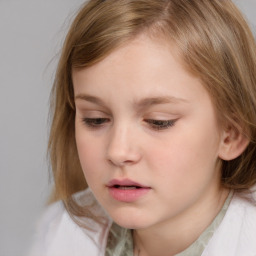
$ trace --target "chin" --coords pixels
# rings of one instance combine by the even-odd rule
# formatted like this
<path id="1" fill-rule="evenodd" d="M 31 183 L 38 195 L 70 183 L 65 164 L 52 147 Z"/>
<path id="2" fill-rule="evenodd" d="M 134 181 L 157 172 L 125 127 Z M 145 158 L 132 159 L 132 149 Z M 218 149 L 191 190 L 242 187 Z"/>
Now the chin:
<path id="1" fill-rule="evenodd" d="M 143 229 L 147 227 L 147 225 L 144 225 L 140 223 L 135 222 L 137 223 L 130 221 L 114 220 L 114 222 L 118 224 L 120 226 L 127 229 L 133 229 L 137 230 L 139 229 Z"/>
<path id="2" fill-rule="evenodd" d="M 117 211 L 111 214 L 110 212 L 110 215 L 114 222 L 118 224 L 120 226 L 129 229 L 142 229 L 147 227 L 150 226 L 150 222 L 146 216 L 137 211 Z"/>

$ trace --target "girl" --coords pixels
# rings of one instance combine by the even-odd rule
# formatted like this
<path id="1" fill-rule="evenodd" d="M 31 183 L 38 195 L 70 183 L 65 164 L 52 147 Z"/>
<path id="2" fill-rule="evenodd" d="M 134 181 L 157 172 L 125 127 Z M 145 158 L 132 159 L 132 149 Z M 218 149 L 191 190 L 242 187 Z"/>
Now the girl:
<path id="1" fill-rule="evenodd" d="M 52 200 L 56 202 L 47 209 L 39 228 L 38 238 L 31 255 L 56 256 L 104 255 L 125 256 L 169 256 L 173 255 L 250 256 L 256 255 L 256 209 L 253 188 L 256 182 L 256 53 L 254 38 L 241 14 L 230 0 L 91 0 L 84 5 L 73 22 L 64 44 L 53 89 L 53 107 L 54 112 L 49 145 L 55 188 Z"/>

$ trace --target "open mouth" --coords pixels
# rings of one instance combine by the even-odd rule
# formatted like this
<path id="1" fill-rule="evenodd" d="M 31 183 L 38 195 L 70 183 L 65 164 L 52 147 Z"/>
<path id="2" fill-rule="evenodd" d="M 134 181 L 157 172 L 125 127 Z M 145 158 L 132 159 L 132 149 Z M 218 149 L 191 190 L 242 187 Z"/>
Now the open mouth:
<path id="1" fill-rule="evenodd" d="M 134 181 L 127 179 L 120 180 L 114 179 L 107 184 L 107 187 L 115 189 L 126 190 L 148 189 L 151 187 L 146 186 Z"/>
<path id="2" fill-rule="evenodd" d="M 142 189 L 142 187 L 138 186 L 131 186 L 133 185 L 129 186 L 115 185 L 114 184 L 113 188 L 124 190 L 131 190 L 138 189 Z"/>
<path id="3" fill-rule="evenodd" d="M 134 202 L 147 195 L 147 193 L 152 189 L 149 187 L 147 187 L 137 183 L 125 180 L 126 181 L 111 181 L 108 185 L 109 192 L 112 198 L 120 202 L 129 203 Z"/>
<path id="4" fill-rule="evenodd" d="M 129 179 L 113 179 L 106 185 L 112 198 L 120 202 L 129 203 L 134 202 L 147 195 L 152 189 L 152 188 Z"/>

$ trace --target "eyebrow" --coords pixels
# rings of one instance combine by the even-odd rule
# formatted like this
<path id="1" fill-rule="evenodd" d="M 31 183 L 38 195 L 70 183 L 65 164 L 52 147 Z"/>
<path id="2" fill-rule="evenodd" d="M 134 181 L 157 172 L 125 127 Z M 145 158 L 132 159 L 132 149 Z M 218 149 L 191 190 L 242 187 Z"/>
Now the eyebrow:
<path id="1" fill-rule="evenodd" d="M 83 100 L 99 105 L 103 107 L 107 107 L 105 103 L 99 98 L 91 95 L 83 94 L 79 94 L 75 96 L 75 100 Z"/>
<path id="2" fill-rule="evenodd" d="M 171 96 L 161 96 L 159 97 L 152 97 L 143 99 L 137 102 L 136 104 L 139 109 L 141 109 L 149 107 L 153 105 L 168 104 L 173 103 L 171 104 L 184 103 L 188 103 L 188 101 L 184 99 Z"/>
<path id="3" fill-rule="evenodd" d="M 136 100 L 134 105 L 139 109 L 143 109 L 154 105 L 166 104 L 170 104 L 170 103 L 174 104 L 181 103 L 188 103 L 188 101 L 184 99 L 171 96 L 160 96 L 158 97 L 151 97 L 142 99 L 138 101 L 137 102 Z M 107 108 L 106 104 L 99 98 L 91 95 L 83 94 L 79 94 L 75 96 L 75 100 L 84 100 L 98 105 Z"/>

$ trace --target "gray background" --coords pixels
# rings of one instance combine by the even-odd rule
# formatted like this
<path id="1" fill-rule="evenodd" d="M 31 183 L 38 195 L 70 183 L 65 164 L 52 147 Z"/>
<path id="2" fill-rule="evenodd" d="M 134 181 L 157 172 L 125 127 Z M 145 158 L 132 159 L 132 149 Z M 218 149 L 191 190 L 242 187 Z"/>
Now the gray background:
<path id="1" fill-rule="evenodd" d="M 46 153 L 48 129 L 48 115 L 49 95 L 60 48 L 71 19 L 83 0 L 0 0 L 0 256 L 25 256 L 32 239 L 36 221 L 41 213 L 50 189 Z M 256 0 L 235 0 L 249 19 L 252 26 L 256 26 Z"/>

